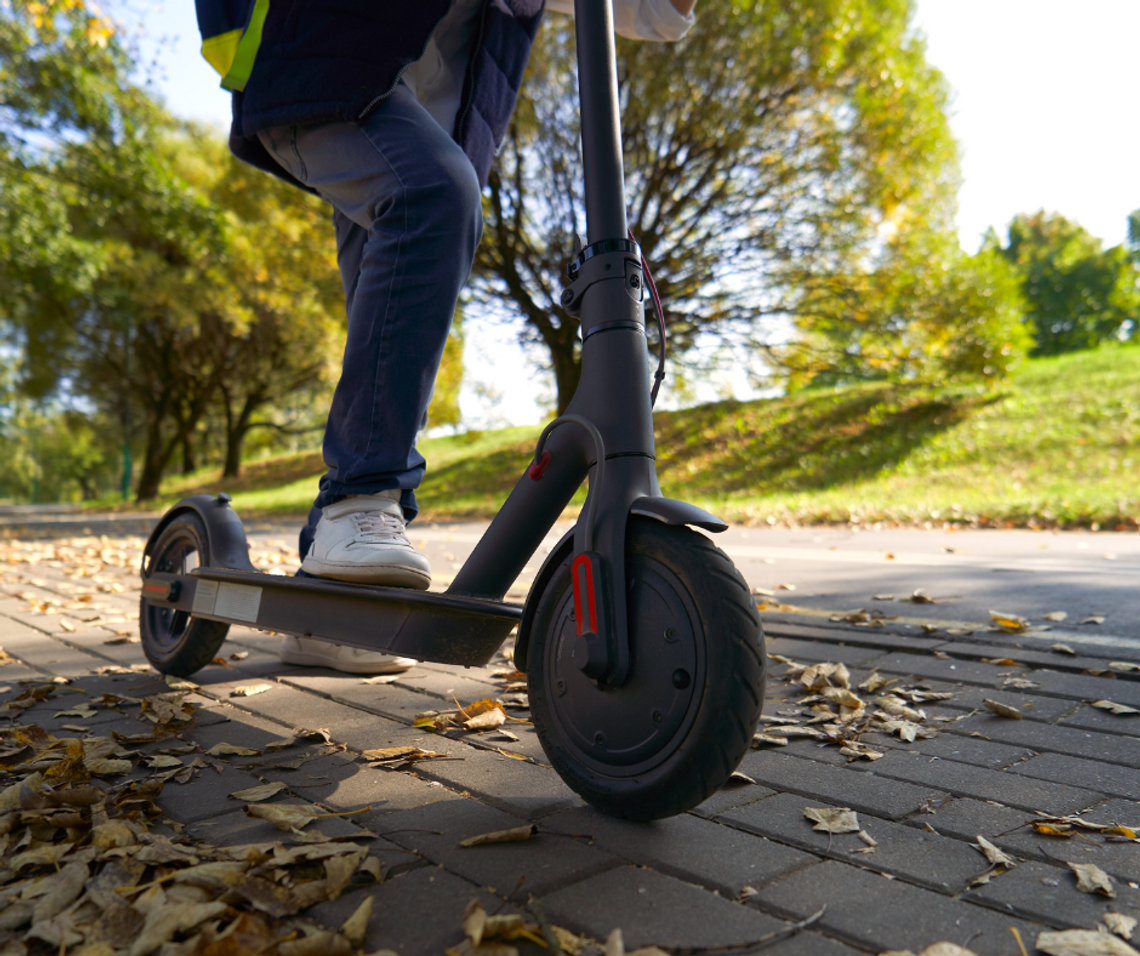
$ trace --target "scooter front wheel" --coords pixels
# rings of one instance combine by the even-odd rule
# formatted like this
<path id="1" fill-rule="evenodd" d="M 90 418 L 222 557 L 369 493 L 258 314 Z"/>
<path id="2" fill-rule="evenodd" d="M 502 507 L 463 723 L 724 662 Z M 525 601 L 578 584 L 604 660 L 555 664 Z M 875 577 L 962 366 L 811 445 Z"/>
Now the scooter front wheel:
<path id="1" fill-rule="evenodd" d="M 569 554 L 553 576 L 537 607 L 528 657 L 529 698 L 536 732 L 552 765 L 571 788 L 605 813 L 646 821 L 678 814 L 699 804 L 723 785 L 748 750 L 764 702 L 765 660 L 761 622 L 746 584 L 727 556 L 704 536 L 686 528 L 665 525 L 651 519 L 630 518 L 626 553 L 632 666 L 627 682 L 612 688 L 588 678 L 573 661 L 572 649 L 576 634 Z"/>
<path id="2" fill-rule="evenodd" d="M 160 672 L 182 677 L 189 676 L 213 660 L 228 633 L 229 624 L 195 617 L 183 611 L 152 604 L 144 598 L 140 602 L 140 634 L 144 653 L 153 666 Z M 164 528 L 153 548 L 145 571 L 148 576 L 156 572 L 187 574 L 195 568 L 210 565 L 209 540 L 204 523 L 198 515 L 188 511 L 179 514 Z"/>

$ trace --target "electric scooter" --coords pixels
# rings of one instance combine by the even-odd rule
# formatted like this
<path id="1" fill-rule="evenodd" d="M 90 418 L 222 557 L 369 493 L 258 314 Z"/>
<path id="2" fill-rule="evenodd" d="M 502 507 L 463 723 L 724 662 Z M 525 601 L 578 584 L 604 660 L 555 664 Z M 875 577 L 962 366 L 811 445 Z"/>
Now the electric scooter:
<path id="1" fill-rule="evenodd" d="M 566 783 L 587 801 L 611 815 L 644 820 L 675 815 L 699 804 L 725 783 L 750 746 L 763 704 L 766 668 L 761 622 L 747 585 L 728 557 L 698 531 L 723 532 L 727 524 L 698 506 L 662 497 L 656 474 L 651 394 L 661 379 L 650 385 L 643 299 L 651 275 L 627 228 L 611 0 L 576 0 L 576 31 L 588 242 L 571 263 L 561 305 L 581 323 L 583 375 L 568 411 L 543 429 L 532 461 L 449 588 L 442 593 L 265 574 L 251 566 L 244 529 L 227 495 L 186 497 L 165 514 L 144 547 L 140 612 L 143 651 L 158 671 L 186 677 L 214 659 L 232 623 L 424 660 L 463 665 L 484 665 L 517 627 L 514 664 L 526 673 L 533 724 L 549 761 Z M 575 527 L 550 550 L 522 606 L 502 599 L 586 478 L 589 492 Z"/>

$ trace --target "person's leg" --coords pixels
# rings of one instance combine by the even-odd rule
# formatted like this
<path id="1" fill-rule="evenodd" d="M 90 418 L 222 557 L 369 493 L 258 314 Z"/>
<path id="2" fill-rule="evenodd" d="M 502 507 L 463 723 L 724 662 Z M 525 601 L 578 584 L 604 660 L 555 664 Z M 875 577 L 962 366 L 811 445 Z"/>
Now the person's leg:
<path id="1" fill-rule="evenodd" d="M 423 477 L 424 459 L 414 450 L 414 439 L 424 417 L 460 290 L 469 273 L 482 228 L 481 198 L 476 174 L 464 152 L 401 84 L 376 111 L 359 124 L 341 123 L 261 134 L 276 159 L 305 184 L 315 189 L 365 235 L 354 287 L 341 260 L 349 306 L 348 335 L 341 380 L 335 392 L 325 436 L 324 457 L 329 469 L 318 505 L 339 497 L 399 488 L 408 518 L 416 512 L 413 490 Z M 345 226 L 353 250 L 360 236 Z"/>
<path id="2" fill-rule="evenodd" d="M 346 303 L 346 314 L 351 315 L 355 292 L 358 283 L 364 247 L 368 237 L 367 230 L 354 222 L 334 207 L 332 219 L 336 237 L 338 266 L 344 287 Z M 300 559 L 304 560 L 311 548 L 322 512 L 323 503 L 336 501 L 335 496 L 326 496 L 325 489 L 327 477 L 321 479 L 319 490 L 304 527 L 300 530 L 298 547 Z M 301 576 L 307 576 L 301 570 Z"/>

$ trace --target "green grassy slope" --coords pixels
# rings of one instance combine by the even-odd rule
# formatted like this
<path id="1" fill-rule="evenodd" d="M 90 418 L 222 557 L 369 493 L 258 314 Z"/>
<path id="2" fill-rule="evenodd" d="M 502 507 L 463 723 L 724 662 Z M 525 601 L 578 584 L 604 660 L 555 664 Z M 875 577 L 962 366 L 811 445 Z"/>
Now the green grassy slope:
<path id="1" fill-rule="evenodd" d="M 991 525 L 1091 525 L 1136 528 L 1140 522 L 1140 349 L 1116 347 L 1027 363 L 1012 383 L 994 391 L 968 387 L 875 384 L 807 392 L 784 398 L 749 402 L 728 401 L 656 416 L 659 470 L 664 494 L 697 502 L 736 522 L 958 522 Z M 419 496 L 425 517 L 479 517 L 491 515 L 528 463 L 539 430 L 538 426 L 426 441 L 420 446 L 430 466 Z M 242 513 L 289 513 L 307 510 L 321 467 L 319 455 L 311 454 L 250 464 L 239 481 L 225 483 Z M 222 489 L 216 470 L 164 483 L 163 504 L 194 491 Z"/>

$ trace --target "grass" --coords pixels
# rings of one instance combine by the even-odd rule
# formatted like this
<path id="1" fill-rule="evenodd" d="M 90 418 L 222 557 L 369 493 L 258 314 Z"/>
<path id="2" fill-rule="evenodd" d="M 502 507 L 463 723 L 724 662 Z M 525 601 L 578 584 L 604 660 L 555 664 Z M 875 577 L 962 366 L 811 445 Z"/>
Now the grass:
<path id="1" fill-rule="evenodd" d="M 656 416 L 658 467 L 663 493 L 695 502 L 737 523 L 956 523 L 978 526 L 1092 526 L 1135 529 L 1140 525 L 1140 349 L 1121 346 L 1028 362 L 1012 382 L 993 391 L 968 385 L 872 384 L 805 392 L 783 398 L 748 402 L 726 401 Z M 530 460 L 539 426 L 424 441 L 420 447 L 430 466 L 419 497 L 425 516 L 474 518 L 491 516 Z M 292 514 L 306 511 L 323 467 L 316 453 L 247 464 L 240 479 L 225 484 L 242 514 Z M 187 493 L 222 490 L 217 470 L 165 481 L 160 508 Z"/>

